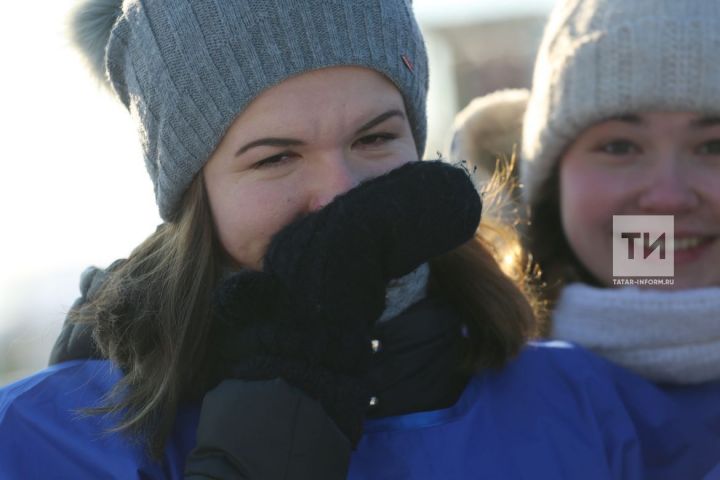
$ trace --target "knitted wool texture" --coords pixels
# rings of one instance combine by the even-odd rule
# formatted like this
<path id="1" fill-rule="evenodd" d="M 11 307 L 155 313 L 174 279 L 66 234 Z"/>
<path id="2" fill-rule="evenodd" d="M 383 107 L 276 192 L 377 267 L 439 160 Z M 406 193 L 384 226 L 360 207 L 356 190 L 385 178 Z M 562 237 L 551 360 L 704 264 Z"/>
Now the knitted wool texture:
<path id="1" fill-rule="evenodd" d="M 480 221 L 482 207 L 480 199 L 466 171 L 439 161 L 416 161 L 407 164 L 340 195 L 324 208 L 300 218 L 285 227 L 272 238 L 262 272 L 242 271 L 229 276 L 218 286 L 214 301 L 215 325 L 214 341 L 233 376 L 252 380 L 280 377 L 317 399 L 353 443 L 359 439 L 363 413 L 370 395 L 364 383 L 371 356 L 370 330 L 391 301 L 399 303 L 386 289 L 390 280 L 412 275 L 426 262 L 459 246 L 472 238 Z M 395 284 L 413 283 L 402 296 L 411 301 L 417 287 L 424 290 L 422 282 L 409 278 Z"/>
<path id="2" fill-rule="evenodd" d="M 673 384 L 698 384 L 720 380 L 720 288 L 712 287 L 679 291 L 657 291 L 632 288 L 607 289 L 576 283 L 564 288 L 553 313 L 553 330 L 550 337 L 579 344 L 612 361 L 654 382 Z"/>
<path id="3" fill-rule="evenodd" d="M 522 148 L 521 178 L 526 199 L 532 204 L 540 187 L 546 180 L 565 149 L 584 130 L 598 121 L 625 114 L 652 111 L 690 111 L 712 114 L 720 112 L 720 0 L 560 0 L 550 15 L 536 61 L 531 95 L 525 115 Z"/>
<path id="4" fill-rule="evenodd" d="M 156 199 L 163 219 L 171 220 L 178 208 L 182 195 L 196 174 L 203 166 L 236 116 L 260 93 L 290 77 L 307 71 L 334 66 L 362 66 L 381 72 L 395 84 L 403 96 L 418 152 L 423 153 L 426 136 L 426 97 L 428 82 L 427 56 L 421 34 L 413 15 L 411 0 L 276 0 L 259 2 L 241 0 L 89 0 L 76 11 L 73 23 L 74 39 L 98 73 L 108 81 L 112 89 L 131 113 L 138 127 L 147 169 L 153 182 Z"/>

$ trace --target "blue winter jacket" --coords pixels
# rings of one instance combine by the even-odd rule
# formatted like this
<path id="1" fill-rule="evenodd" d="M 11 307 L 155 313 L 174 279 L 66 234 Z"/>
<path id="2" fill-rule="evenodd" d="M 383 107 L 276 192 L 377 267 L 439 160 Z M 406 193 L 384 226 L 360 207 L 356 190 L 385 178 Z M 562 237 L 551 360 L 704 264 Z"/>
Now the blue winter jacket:
<path id="1" fill-rule="evenodd" d="M 706 405 L 694 395 L 670 395 L 581 349 L 559 342 L 530 345 L 501 372 L 488 371 L 473 377 L 453 407 L 366 421 L 364 436 L 351 458 L 348 478 L 353 479 L 573 479 L 700 479 L 710 471 L 720 460 L 717 405 Z M 120 434 L 106 432 L 113 426 L 113 418 L 84 415 L 81 409 L 98 405 L 120 377 L 120 372 L 106 360 L 77 360 L 53 366 L 0 390 L 0 479 L 141 479 L 182 478 L 186 457 L 195 444 L 200 405 L 186 405 L 178 414 L 175 430 L 170 439 L 161 462 L 152 461 L 141 448 Z M 705 414 L 688 413 L 687 408 L 712 411 L 714 425 L 708 425 Z M 248 383 L 233 379 L 232 387 Z"/>

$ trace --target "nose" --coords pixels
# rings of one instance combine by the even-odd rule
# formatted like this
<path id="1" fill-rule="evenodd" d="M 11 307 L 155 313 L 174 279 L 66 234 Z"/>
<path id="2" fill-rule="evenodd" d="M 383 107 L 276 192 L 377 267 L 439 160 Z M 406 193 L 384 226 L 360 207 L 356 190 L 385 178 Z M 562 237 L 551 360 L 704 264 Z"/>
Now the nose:
<path id="1" fill-rule="evenodd" d="M 640 208 L 643 212 L 655 214 L 679 214 L 691 210 L 699 204 L 699 197 L 693 187 L 688 170 L 690 166 L 676 156 L 666 161 L 657 162 L 647 174 L 647 182 L 640 195 L 638 202 Z"/>
<path id="2" fill-rule="evenodd" d="M 322 208 L 331 202 L 336 197 L 348 191 L 358 185 L 365 179 L 365 175 L 342 153 L 338 153 L 327 156 L 318 163 L 318 167 L 314 175 L 312 193 L 309 206 L 309 211 L 315 211 Z"/>

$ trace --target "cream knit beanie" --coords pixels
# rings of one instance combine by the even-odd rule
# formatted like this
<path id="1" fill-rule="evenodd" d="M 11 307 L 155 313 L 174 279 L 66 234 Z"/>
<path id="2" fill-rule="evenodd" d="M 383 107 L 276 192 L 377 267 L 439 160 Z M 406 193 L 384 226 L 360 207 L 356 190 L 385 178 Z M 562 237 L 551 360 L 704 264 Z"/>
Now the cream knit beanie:
<path id="1" fill-rule="evenodd" d="M 653 111 L 691 111 L 711 114 L 720 112 L 720 0 L 559 0 L 551 14 L 541 43 L 534 70 L 532 90 L 524 120 L 522 148 L 521 178 L 525 198 L 530 204 L 534 203 L 539 187 L 545 182 L 565 148 L 586 128 L 599 121 L 623 114 Z"/>

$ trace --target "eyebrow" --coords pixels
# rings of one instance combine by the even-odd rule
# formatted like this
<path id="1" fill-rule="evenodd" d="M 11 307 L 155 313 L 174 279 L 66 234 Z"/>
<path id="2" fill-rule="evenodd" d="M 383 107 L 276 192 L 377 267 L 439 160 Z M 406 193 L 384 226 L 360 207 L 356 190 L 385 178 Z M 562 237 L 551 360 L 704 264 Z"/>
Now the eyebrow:
<path id="1" fill-rule="evenodd" d="M 631 124 L 638 125 L 643 125 L 646 123 L 644 119 L 637 115 L 630 114 L 626 115 L 623 115 L 611 117 L 606 120 L 609 121 L 618 121 Z"/>
<path id="2" fill-rule="evenodd" d="M 255 140 L 245 145 L 238 150 L 235 154 L 236 157 L 241 155 L 249 150 L 261 146 L 265 146 L 282 147 L 304 145 L 306 143 L 296 139 L 286 138 L 260 138 L 262 139 Z"/>
<path id="3" fill-rule="evenodd" d="M 691 121 L 689 125 L 693 129 L 698 129 L 711 127 L 720 125 L 720 116 L 706 116 Z M 635 125 L 645 125 L 646 123 L 644 119 L 637 115 L 630 114 L 628 115 L 623 115 L 609 118 L 608 121 L 617 121 L 634 124 Z"/>
<path id="4" fill-rule="evenodd" d="M 300 146 L 305 145 L 305 142 L 297 139 L 288 138 L 268 137 L 255 140 L 241 147 L 235 154 L 236 157 L 241 155 L 251 149 L 262 146 L 280 147 L 295 146 Z M 402 111 L 395 109 L 384 112 L 363 125 L 356 131 L 356 135 L 367 131 L 387 120 L 396 116 L 404 120 L 405 116 Z"/>
<path id="5" fill-rule="evenodd" d="M 360 134 L 369 130 L 388 119 L 396 116 L 402 119 L 405 119 L 405 115 L 399 110 L 393 109 L 379 115 L 365 124 L 357 130 L 356 134 Z"/>
<path id="6" fill-rule="evenodd" d="M 690 127 L 694 129 L 698 129 L 716 126 L 720 124 L 720 117 L 716 116 L 709 116 L 705 117 L 702 117 L 698 119 L 694 120 L 690 122 Z"/>

